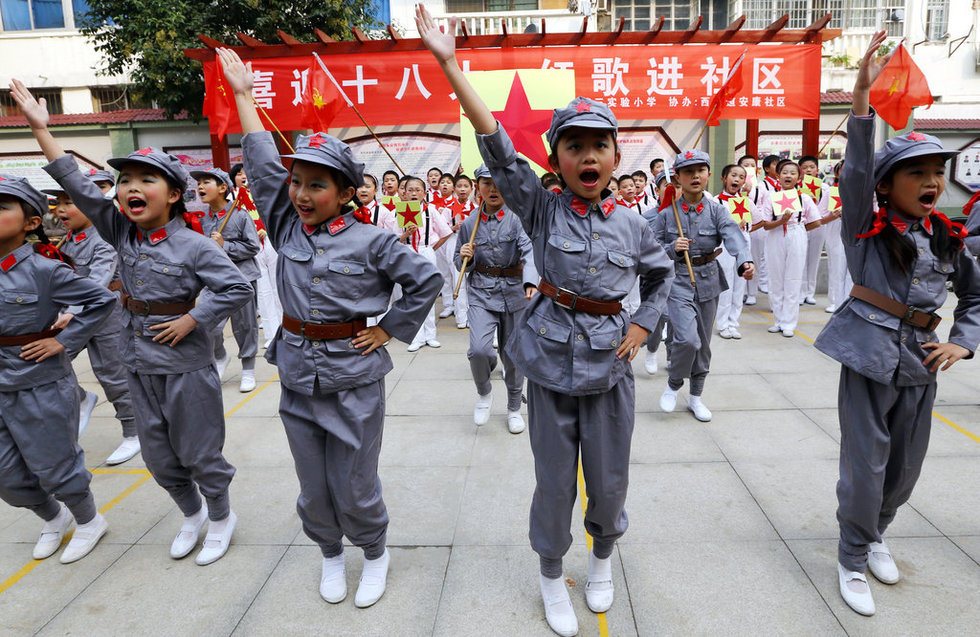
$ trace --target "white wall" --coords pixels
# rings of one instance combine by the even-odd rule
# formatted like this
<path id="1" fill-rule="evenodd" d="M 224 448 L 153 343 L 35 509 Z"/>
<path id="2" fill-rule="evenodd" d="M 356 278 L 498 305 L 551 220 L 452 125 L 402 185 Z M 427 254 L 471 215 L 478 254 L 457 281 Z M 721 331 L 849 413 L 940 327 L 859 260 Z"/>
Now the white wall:
<path id="1" fill-rule="evenodd" d="M 58 87 L 80 87 L 121 84 L 127 81 L 122 77 L 108 77 L 95 75 L 101 58 L 85 37 L 75 32 L 44 32 L 43 36 L 35 32 L 7 32 L 0 35 L 0 86 L 6 87 L 12 76 L 19 77 L 29 88 Z M 92 107 L 90 102 L 87 111 L 78 112 L 92 112 Z"/>

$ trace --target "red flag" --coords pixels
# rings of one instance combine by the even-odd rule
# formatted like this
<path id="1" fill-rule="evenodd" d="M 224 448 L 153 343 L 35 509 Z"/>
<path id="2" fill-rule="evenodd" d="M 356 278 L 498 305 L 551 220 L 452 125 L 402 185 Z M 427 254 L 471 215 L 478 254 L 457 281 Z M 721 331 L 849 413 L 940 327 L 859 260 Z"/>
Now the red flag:
<path id="1" fill-rule="evenodd" d="M 308 74 L 306 88 L 303 99 L 303 112 L 302 125 L 315 131 L 326 131 L 332 121 L 345 105 L 347 101 L 327 69 L 314 58 L 311 62 Z"/>
<path id="2" fill-rule="evenodd" d="M 663 197 L 660 205 L 658 209 L 658 212 L 672 206 L 674 200 L 676 196 L 675 188 L 673 184 L 668 184 L 665 188 Z"/>
<path id="3" fill-rule="evenodd" d="M 212 62 L 204 64 L 204 73 L 206 92 L 202 112 L 208 119 L 210 132 L 219 137 L 225 137 L 231 128 L 233 122 L 237 124 L 238 120 L 237 107 L 234 96 L 218 63 Z"/>
<path id="4" fill-rule="evenodd" d="M 896 130 L 905 129 L 914 106 L 930 105 L 934 102 L 925 77 L 903 45 L 899 44 L 898 48 L 891 59 L 871 86 L 869 100 L 871 105 L 880 117 Z"/>
<path id="5" fill-rule="evenodd" d="M 718 92 L 714 95 L 708 107 L 708 114 L 706 122 L 707 126 L 716 126 L 720 124 L 720 114 L 725 103 L 730 100 L 734 99 L 737 94 L 742 90 L 743 84 L 742 69 L 741 64 L 746 54 L 747 49 L 741 53 Z"/>

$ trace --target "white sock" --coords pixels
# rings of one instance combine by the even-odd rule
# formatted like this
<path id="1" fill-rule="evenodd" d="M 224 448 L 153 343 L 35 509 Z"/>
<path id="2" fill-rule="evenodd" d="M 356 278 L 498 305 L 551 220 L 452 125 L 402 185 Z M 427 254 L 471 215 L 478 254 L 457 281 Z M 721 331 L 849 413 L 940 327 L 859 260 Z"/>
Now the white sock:
<path id="1" fill-rule="evenodd" d="M 568 598 L 568 593 L 563 577 L 553 579 L 540 575 L 539 579 L 542 595 L 546 604 L 552 601 Z"/>
<path id="2" fill-rule="evenodd" d="M 689 398 L 689 405 L 693 406 L 702 405 L 701 396 L 691 395 Z"/>
<path id="3" fill-rule="evenodd" d="M 603 559 L 596 557 L 594 553 L 590 551 L 588 562 L 588 580 L 595 582 L 612 581 L 611 556 Z"/>
<path id="4" fill-rule="evenodd" d="M 212 520 L 210 521 L 208 531 L 209 534 L 223 534 L 225 531 L 231 519 L 231 515 L 230 514 L 223 519 L 218 521 Z"/>
<path id="5" fill-rule="evenodd" d="M 207 515 L 207 511 L 206 507 L 202 505 L 202 507 L 197 512 L 190 516 L 186 516 L 183 524 L 181 528 L 181 531 L 193 532 L 199 528 L 204 519 Z"/>

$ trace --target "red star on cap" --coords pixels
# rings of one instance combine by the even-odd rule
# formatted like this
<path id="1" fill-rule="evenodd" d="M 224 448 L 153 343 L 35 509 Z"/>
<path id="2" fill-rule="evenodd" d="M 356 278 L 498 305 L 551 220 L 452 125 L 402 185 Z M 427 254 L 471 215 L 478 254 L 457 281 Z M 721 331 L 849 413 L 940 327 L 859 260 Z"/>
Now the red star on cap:
<path id="1" fill-rule="evenodd" d="M 684 155 L 684 156 L 686 159 L 690 159 L 694 157 L 694 153 L 691 151 L 687 151 Z"/>
<path id="2" fill-rule="evenodd" d="M 93 168 L 88 172 L 88 175 L 93 175 L 97 174 L 98 171 L 97 170 Z"/>
<path id="3" fill-rule="evenodd" d="M 580 113 L 585 112 L 591 112 L 591 104 L 584 101 L 580 101 L 576 106 L 576 111 Z"/>
<path id="4" fill-rule="evenodd" d="M 548 167 L 548 156 L 542 136 L 551 127 L 552 111 L 547 109 L 535 110 L 531 108 L 524 88 L 521 82 L 519 74 L 515 74 L 504 111 L 492 111 L 493 115 L 501 124 L 511 139 L 516 150 L 541 167 Z"/>
<path id="5" fill-rule="evenodd" d="M 150 149 L 149 147 L 138 150 L 135 154 L 143 156 L 147 156 L 153 152 L 151 148 Z"/>
<path id="6" fill-rule="evenodd" d="M 0 177 L 0 181 L 5 181 L 6 179 L 5 177 L 1 176 Z"/>
<path id="7" fill-rule="evenodd" d="M 912 141 L 925 141 L 926 137 L 925 135 L 914 131 L 910 131 L 907 136 L 908 139 Z"/>
<path id="8" fill-rule="evenodd" d="M 318 133 L 309 139 L 309 148 L 319 148 L 326 140 Z"/>

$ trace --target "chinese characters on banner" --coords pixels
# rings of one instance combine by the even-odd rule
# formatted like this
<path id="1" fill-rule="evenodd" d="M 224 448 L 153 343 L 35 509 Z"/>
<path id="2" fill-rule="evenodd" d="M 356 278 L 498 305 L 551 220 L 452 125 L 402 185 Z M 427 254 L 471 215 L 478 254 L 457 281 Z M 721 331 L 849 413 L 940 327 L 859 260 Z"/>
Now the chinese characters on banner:
<path id="1" fill-rule="evenodd" d="M 606 102 L 620 119 L 705 119 L 712 96 L 719 90 L 730 69 L 744 49 L 744 45 L 651 45 L 641 46 L 555 47 L 461 50 L 457 54 L 464 71 L 523 69 L 568 69 L 575 72 L 575 94 Z M 375 125 L 446 123 L 458 121 L 459 106 L 434 58 L 416 51 L 321 56 L 329 69 L 368 122 Z M 751 45 L 743 62 L 745 82 L 739 94 L 725 104 L 723 119 L 813 119 L 819 116 L 820 47 L 816 45 Z M 252 59 L 255 81 L 253 95 L 282 130 L 302 130 L 302 103 L 311 57 Z M 352 109 L 343 108 L 332 123 L 332 127 L 361 126 Z M 231 113 L 230 132 L 241 132 L 236 113 Z M 214 77 L 213 61 L 205 64 L 205 77 Z M 210 81 L 207 88 L 212 103 L 218 100 L 209 93 L 217 90 Z"/>

